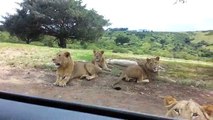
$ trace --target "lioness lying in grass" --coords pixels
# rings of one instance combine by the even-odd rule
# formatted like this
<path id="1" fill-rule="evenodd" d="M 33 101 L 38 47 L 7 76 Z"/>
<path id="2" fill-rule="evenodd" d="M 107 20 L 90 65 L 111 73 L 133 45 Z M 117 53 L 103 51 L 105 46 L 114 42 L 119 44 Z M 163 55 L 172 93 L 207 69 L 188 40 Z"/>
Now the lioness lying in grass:
<path id="1" fill-rule="evenodd" d="M 138 61 L 138 65 L 133 65 L 135 64 L 130 65 L 125 69 L 123 71 L 118 80 L 119 81 L 117 81 L 112 85 L 113 87 L 121 81 L 123 80 L 128 81 L 132 80 L 136 80 L 137 83 L 149 82 L 149 80 L 157 79 L 156 78 L 157 74 L 158 76 L 159 67 L 160 69 L 159 63 L 160 57 L 155 57 L 157 58 L 147 58 L 145 62 Z"/>
<path id="2" fill-rule="evenodd" d="M 93 58 L 92 63 L 101 68 L 102 69 L 109 71 L 111 71 L 110 67 L 109 69 L 106 62 L 106 61 L 104 57 L 104 51 L 99 51 L 93 50 L 94 57 Z"/>
<path id="3" fill-rule="evenodd" d="M 73 61 L 71 56 L 69 52 L 59 52 L 56 56 L 56 57 L 52 59 L 53 63 L 56 65 L 57 69 L 56 73 L 57 77 L 57 79 L 54 84 L 55 85 L 62 86 L 66 86 L 67 82 L 71 79 L 76 78 L 87 78 L 85 79 L 90 80 L 96 78 L 98 73 L 101 72 L 101 69 L 100 69 L 93 64 L 92 63 L 82 62 Z"/>

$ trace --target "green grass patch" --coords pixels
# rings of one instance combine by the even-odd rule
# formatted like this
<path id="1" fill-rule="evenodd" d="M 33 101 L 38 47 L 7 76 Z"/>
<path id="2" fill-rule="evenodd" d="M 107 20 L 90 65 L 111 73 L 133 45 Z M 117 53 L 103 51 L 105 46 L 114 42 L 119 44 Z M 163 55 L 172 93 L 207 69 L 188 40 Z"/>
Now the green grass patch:
<path id="1" fill-rule="evenodd" d="M 194 38 L 193 42 L 197 42 L 195 43 L 202 41 L 203 40 L 210 44 L 213 44 L 213 39 L 212 41 L 213 35 L 213 34 L 210 34 L 213 32 L 210 31 L 208 32 L 194 32 L 196 33 L 194 37 L 195 39 Z"/>
<path id="2" fill-rule="evenodd" d="M 187 79 L 183 79 L 181 80 L 177 80 L 177 84 L 179 84 L 187 86 L 191 86 L 201 88 L 205 88 L 213 90 L 213 82 L 209 81 L 197 80 Z"/>

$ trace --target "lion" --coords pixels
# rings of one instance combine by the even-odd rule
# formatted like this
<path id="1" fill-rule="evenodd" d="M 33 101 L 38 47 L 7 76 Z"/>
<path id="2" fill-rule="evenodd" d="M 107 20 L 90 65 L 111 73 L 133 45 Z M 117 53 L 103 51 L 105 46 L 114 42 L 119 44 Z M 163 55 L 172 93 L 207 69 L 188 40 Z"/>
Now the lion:
<path id="1" fill-rule="evenodd" d="M 191 99 L 189 100 L 184 100 L 178 101 L 172 96 L 168 96 L 164 97 L 164 103 L 167 110 L 166 116 L 169 117 L 180 119 L 193 120 L 212 120 L 212 118 L 208 117 L 211 115 L 207 113 L 208 110 L 211 111 L 209 110 L 211 109 L 205 110 L 205 108 L 201 106 L 196 102 Z"/>
<path id="2" fill-rule="evenodd" d="M 104 51 L 99 51 L 93 50 L 94 57 L 93 58 L 92 63 L 100 68 L 104 70 L 111 71 L 110 67 L 109 69 L 106 62 L 106 61 L 104 57 Z"/>
<path id="3" fill-rule="evenodd" d="M 87 80 L 91 80 L 99 76 L 97 75 L 101 70 L 93 64 L 91 63 L 77 61 L 73 61 L 73 60 L 69 52 L 65 51 L 63 52 L 59 52 L 56 56 L 56 57 L 52 59 L 53 63 L 56 65 L 57 69 L 56 73 L 57 77 L 56 82 L 55 80 L 54 85 L 63 86 L 61 87 L 66 86 L 66 85 L 70 79 L 78 78 L 83 79 L 81 78 L 86 78 Z"/>
<path id="4" fill-rule="evenodd" d="M 137 61 L 138 65 L 133 65 L 135 64 L 130 65 L 125 69 L 124 69 L 119 78 L 116 82 L 112 85 L 113 87 L 121 81 L 123 80 L 128 81 L 132 80 L 136 80 L 137 83 L 140 83 L 149 82 L 149 80 L 155 80 L 157 75 L 158 75 L 158 73 L 160 66 L 159 68 L 159 63 L 160 57 L 155 57 L 157 58 L 147 58 L 145 62 Z"/>

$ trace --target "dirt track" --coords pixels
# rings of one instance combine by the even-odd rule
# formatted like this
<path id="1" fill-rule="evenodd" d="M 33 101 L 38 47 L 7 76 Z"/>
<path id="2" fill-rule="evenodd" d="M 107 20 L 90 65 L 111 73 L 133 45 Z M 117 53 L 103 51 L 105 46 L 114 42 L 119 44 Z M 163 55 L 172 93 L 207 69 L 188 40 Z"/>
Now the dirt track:
<path id="1" fill-rule="evenodd" d="M 117 77 L 105 74 L 103 74 L 97 79 L 91 81 L 81 80 L 76 79 L 71 81 L 66 87 L 57 87 L 52 85 L 55 79 L 55 71 L 46 71 L 38 69 L 24 69 L 8 66 L 1 66 L 0 71 L 0 90 L 28 95 L 32 96 L 36 96 L 66 101 L 75 102 L 85 103 L 117 108 L 146 113 L 159 115 L 163 116 L 165 114 L 166 110 L 163 105 L 162 96 L 168 95 L 172 95 L 179 99 L 192 99 L 196 101 L 201 104 L 209 103 L 213 104 L 213 91 L 203 90 L 196 88 L 192 87 L 182 86 L 172 83 L 168 83 L 160 81 L 153 81 L 147 84 L 142 85 L 131 82 L 130 83 L 122 82 L 120 85 L 123 89 L 119 91 L 114 90 L 110 86 L 112 82 L 117 79 Z"/>

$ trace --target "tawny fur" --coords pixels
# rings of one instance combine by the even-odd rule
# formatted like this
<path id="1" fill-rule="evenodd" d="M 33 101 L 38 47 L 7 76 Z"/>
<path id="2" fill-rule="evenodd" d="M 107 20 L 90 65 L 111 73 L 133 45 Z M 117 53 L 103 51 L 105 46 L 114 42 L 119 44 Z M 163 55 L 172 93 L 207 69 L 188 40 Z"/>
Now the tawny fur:
<path id="1" fill-rule="evenodd" d="M 202 107 L 207 114 L 213 119 L 213 104 L 205 104 L 207 105 L 202 105 Z"/>
<path id="2" fill-rule="evenodd" d="M 145 62 L 144 61 L 142 62 L 143 61 L 138 61 L 138 65 L 130 65 L 126 68 L 124 69 L 119 78 L 116 82 L 112 84 L 113 87 L 121 81 L 123 80 L 128 81 L 132 80 L 136 80 L 137 83 L 149 82 L 149 80 L 153 80 L 156 79 L 157 74 L 158 76 L 159 62 L 160 58 L 158 57 L 154 58 L 147 58 Z"/>
<path id="3" fill-rule="evenodd" d="M 167 109 L 168 110 L 172 108 L 177 102 L 175 98 L 172 96 L 165 96 L 164 99 L 164 104 Z"/>
<path id="4" fill-rule="evenodd" d="M 93 50 L 93 58 L 92 63 L 97 66 L 104 70 L 111 71 L 110 67 L 109 69 L 108 66 L 105 59 L 104 55 L 104 51 L 99 51 Z"/>
<path id="5" fill-rule="evenodd" d="M 95 78 L 99 75 L 97 75 L 101 70 L 93 64 L 92 63 L 82 62 L 73 61 L 71 56 L 69 52 L 59 52 L 56 57 L 52 60 L 54 64 L 58 67 L 57 68 L 56 74 L 57 78 L 54 84 L 55 85 L 62 86 L 66 86 L 70 79 L 79 78 L 87 78 L 85 79 L 90 80 Z"/>
<path id="6" fill-rule="evenodd" d="M 170 96 L 166 96 L 164 99 L 164 103 L 166 108 L 167 108 L 167 112 L 166 115 L 167 117 L 171 117 L 179 119 L 194 120 L 212 120 L 212 119 L 209 115 L 205 109 L 196 102 L 190 99 L 191 100 L 185 100 L 177 101 L 174 97 Z"/>

